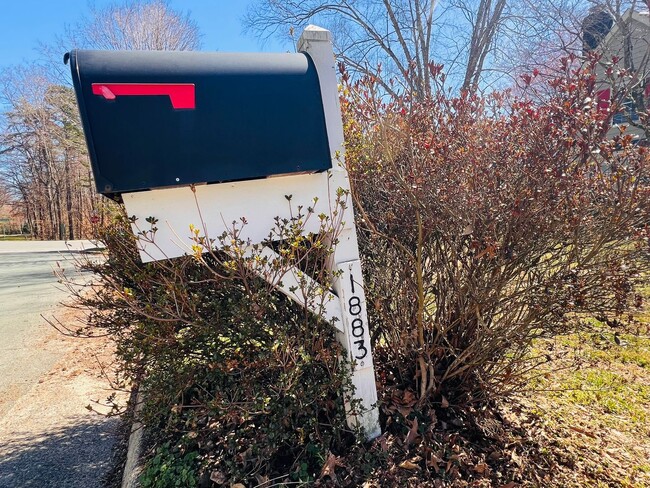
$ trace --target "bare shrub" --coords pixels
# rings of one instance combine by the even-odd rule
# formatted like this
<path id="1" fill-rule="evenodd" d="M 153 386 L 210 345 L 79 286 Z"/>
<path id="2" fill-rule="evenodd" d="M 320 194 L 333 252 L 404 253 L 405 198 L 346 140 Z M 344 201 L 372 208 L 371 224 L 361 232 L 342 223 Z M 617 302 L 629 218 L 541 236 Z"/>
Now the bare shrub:
<path id="1" fill-rule="evenodd" d="M 406 96 L 385 101 L 372 79 L 346 84 L 343 99 L 346 123 L 347 157 L 361 233 L 369 303 L 380 381 L 403 389 L 414 388 L 421 402 L 477 406 L 519 389 L 530 370 L 548 359 L 544 354 L 532 355 L 530 345 L 535 338 L 570 332 L 587 316 L 622 317 L 635 305 L 635 286 L 649 269 L 650 161 L 647 149 L 633 146 L 629 137 L 604 140 L 609 114 L 599 110 L 594 101 L 595 59 L 579 70 L 564 60 L 565 75 L 549 83 L 550 93 L 540 105 L 499 92 L 485 97 L 465 93 L 453 98 L 442 91 L 421 103 Z"/>

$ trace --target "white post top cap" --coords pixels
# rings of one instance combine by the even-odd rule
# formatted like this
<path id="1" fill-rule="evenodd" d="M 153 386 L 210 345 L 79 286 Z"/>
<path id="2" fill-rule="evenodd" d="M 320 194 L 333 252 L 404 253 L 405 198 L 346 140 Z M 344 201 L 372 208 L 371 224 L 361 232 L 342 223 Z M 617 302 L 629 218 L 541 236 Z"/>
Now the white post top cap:
<path id="1" fill-rule="evenodd" d="M 304 30 L 300 38 L 299 43 L 306 41 L 327 41 L 331 42 L 332 37 L 330 31 L 321 27 L 314 25 L 308 25 Z"/>

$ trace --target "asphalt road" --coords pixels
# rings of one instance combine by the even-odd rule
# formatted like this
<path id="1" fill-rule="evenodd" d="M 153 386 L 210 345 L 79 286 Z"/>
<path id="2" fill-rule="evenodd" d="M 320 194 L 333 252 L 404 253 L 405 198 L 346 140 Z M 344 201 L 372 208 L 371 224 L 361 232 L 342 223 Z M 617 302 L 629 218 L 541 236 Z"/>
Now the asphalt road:
<path id="1" fill-rule="evenodd" d="M 59 263 L 75 275 L 72 259 L 74 255 L 63 242 L 52 242 L 10 241 L 0 243 L 0 394 L 5 400 L 0 406 L 0 417 L 11 405 L 11 401 L 36 382 L 43 374 L 49 370 L 60 356 L 60 351 L 37 350 L 33 347 L 51 328 L 40 315 L 47 315 L 69 296 L 68 290 L 58 284 L 53 269 Z M 78 249 L 83 247 L 76 243 L 71 249 Z M 92 247 L 92 243 L 86 243 L 86 247 Z M 15 393 L 7 396 L 7 392 Z"/>
<path id="2" fill-rule="evenodd" d="M 80 362 L 75 371 L 72 365 L 83 352 L 84 345 L 56 334 L 42 316 L 51 317 L 70 293 L 58 281 L 52 270 L 58 264 L 66 268 L 66 274 L 76 275 L 77 279 L 88 279 L 74 269 L 71 250 L 94 248 L 93 243 L 87 242 L 74 242 L 72 248 L 60 242 L 49 243 L 31 242 L 0 242 L 0 488 L 27 487 L 88 487 L 101 486 L 100 477 L 107 469 L 114 440 L 115 422 L 86 412 L 83 407 L 88 403 L 89 385 L 97 378 L 83 379 L 88 368 Z"/>

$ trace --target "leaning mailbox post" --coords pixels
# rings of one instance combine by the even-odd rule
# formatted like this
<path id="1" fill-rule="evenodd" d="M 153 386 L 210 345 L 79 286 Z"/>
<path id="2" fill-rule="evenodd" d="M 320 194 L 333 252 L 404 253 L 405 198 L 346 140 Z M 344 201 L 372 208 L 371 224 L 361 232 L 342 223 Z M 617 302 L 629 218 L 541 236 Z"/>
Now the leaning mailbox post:
<path id="1" fill-rule="evenodd" d="M 301 35 L 297 53 L 274 54 L 177 52 L 72 51 L 68 56 L 97 189 L 106 196 L 122 200 L 128 213 L 141 221 L 154 216 L 159 222 L 154 243 L 142 237 L 134 223 L 143 262 L 180 257 L 191 245 L 191 237 L 182 237 L 189 223 L 200 222 L 208 234 L 215 236 L 228 231 L 228 223 L 244 218 L 247 222 L 239 236 L 245 242 L 262 243 L 268 238 L 277 218 L 291 218 L 286 196 L 297 206 L 323 205 L 317 212 L 332 212 L 329 203 L 335 201 L 338 189 L 349 190 L 348 176 L 342 161 L 344 153 L 342 124 L 330 31 L 310 25 Z M 379 435 L 377 396 L 360 261 L 352 204 L 345 206 L 341 231 L 330 263 L 335 279 L 324 314 L 332 320 L 351 363 L 355 399 L 360 400 L 363 414 L 349 412 L 348 421 L 351 426 L 362 426 L 370 439 Z M 291 275 L 276 286 L 290 298 L 302 303 L 291 287 Z M 319 222 L 306 222 L 304 232 L 318 232 Z M 265 247 L 264 253 L 273 260 L 274 250 Z"/>

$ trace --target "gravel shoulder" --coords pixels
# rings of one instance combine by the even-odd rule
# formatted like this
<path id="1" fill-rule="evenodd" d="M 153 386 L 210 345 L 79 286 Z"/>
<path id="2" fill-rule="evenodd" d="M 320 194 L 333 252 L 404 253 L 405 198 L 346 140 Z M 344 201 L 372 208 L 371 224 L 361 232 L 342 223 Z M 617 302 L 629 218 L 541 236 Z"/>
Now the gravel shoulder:
<path id="1" fill-rule="evenodd" d="M 44 337 L 40 346 L 49 349 L 65 351 L 58 362 L 39 379 L 37 383 L 13 403 L 0 419 L 0 487 L 104 487 L 104 479 L 112 466 L 112 451 L 120 436 L 120 419 L 102 416 L 110 410 L 102 404 L 111 393 L 102 364 L 109 365 L 112 357 L 112 348 L 107 340 L 70 338 L 53 331 Z M 68 309 L 56 313 L 63 322 L 77 319 Z M 120 397 L 126 401 L 126 394 Z"/>

